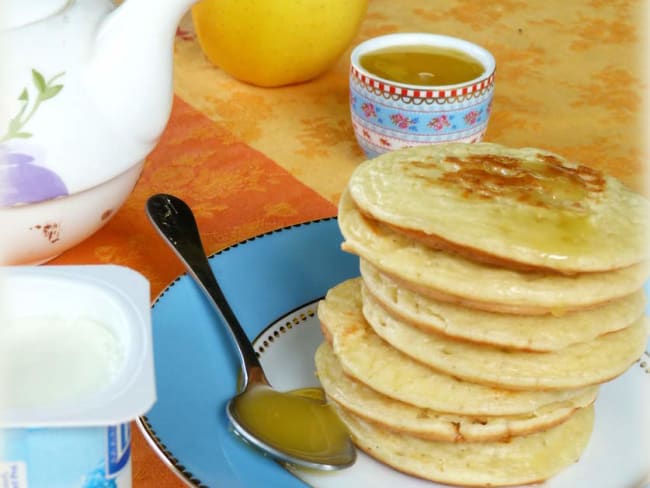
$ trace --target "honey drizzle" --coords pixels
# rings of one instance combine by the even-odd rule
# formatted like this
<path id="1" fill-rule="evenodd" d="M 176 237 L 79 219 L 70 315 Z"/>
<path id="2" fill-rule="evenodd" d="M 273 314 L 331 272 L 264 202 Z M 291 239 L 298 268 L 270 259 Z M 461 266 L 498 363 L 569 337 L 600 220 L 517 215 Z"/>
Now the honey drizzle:
<path id="1" fill-rule="evenodd" d="M 443 161 L 449 169 L 440 174 L 427 161 L 410 161 L 406 168 L 410 176 L 432 185 L 442 185 L 457 188 L 464 199 L 481 201 L 492 200 L 510 201 L 514 204 L 501 206 L 500 210 L 495 208 L 492 212 L 499 212 L 499 219 L 495 221 L 497 231 L 515 245 L 535 249 L 554 261 L 564 260 L 570 255 L 584 254 L 593 243 L 592 238 L 595 230 L 590 211 L 590 202 L 596 201 L 606 188 L 606 179 L 602 172 L 583 165 L 568 165 L 558 158 L 547 154 L 538 154 L 527 160 L 504 155 L 486 154 L 460 156 L 447 156 Z"/>

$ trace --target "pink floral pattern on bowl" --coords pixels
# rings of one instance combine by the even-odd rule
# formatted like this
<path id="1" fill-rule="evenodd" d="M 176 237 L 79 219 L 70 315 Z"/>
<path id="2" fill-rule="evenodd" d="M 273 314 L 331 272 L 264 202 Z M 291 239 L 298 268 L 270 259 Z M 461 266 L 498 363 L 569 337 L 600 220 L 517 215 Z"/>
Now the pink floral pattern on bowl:
<path id="1" fill-rule="evenodd" d="M 373 157 L 384 152 L 415 145 L 449 142 L 477 142 L 481 140 L 487 127 L 494 89 L 494 58 L 484 49 L 462 40 L 430 34 L 406 34 L 382 36 L 366 41 L 354 49 L 351 56 L 350 81 L 350 111 L 356 138 L 368 157 Z M 440 42 L 481 53 L 487 70 L 482 76 L 465 84 L 446 87 L 423 87 L 404 85 L 379 78 L 367 72 L 360 66 L 358 59 L 362 53 L 392 45 L 408 45 L 428 43 L 435 45 Z"/>

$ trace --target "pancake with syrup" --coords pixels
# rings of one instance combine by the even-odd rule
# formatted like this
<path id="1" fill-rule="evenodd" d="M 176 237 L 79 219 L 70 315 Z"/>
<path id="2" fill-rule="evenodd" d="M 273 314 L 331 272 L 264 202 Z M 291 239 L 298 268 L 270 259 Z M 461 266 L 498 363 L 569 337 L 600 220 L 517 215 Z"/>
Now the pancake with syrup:
<path id="1" fill-rule="evenodd" d="M 379 337 L 368 324 L 362 314 L 358 278 L 343 282 L 329 290 L 324 300 L 318 303 L 318 316 L 324 336 L 330 344 L 345 373 L 372 389 L 389 397 L 415 406 L 441 412 L 469 416 L 498 416 L 526 414 L 549 405 L 573 399 L 597 387 L 566 390 L 544 391 L 511 391 L 470 382 L 439 372 L 415 360 L 395 349 Z"/>
<path id="2" fill-rule="evenodd" d="M 441 413 L 429 409 L 417 407 L 385 396 L 348 377 L 344 372 L 330 346 L 325 342 L 318 347 L 315 356 L 317 376 L 329 400 L 335 402 L 357 416 L 390 430 L 430 440 L 440 440 L 450 442 L 485 442 L 499 440 L 506 440 L 514 436 L 525 435 L 547 429 L 564 421 L 579 409 L 589 406 L 596 399 L 597 391 L 593 388 L 572 399 L 547 406 L 525 414 L 509 416 L 491 416 L 475 417 Z"/>
<path id="3" fill-rule="evenodd" d="M 386 311 L 398 319 L 423 330 L 471 342 L 531 351 L 545 352 L 559 350 L 571 345 L 592 340 L 601 335 L 627 327 L 644 314 L 646 299 L 643 290 L 592 309 L 556 315 L 530 316 L 493 313 L 447 303 L 418 294 L 400 286 L 365 260 L 360 259 L 360 269 L 365 288 Z"/>
<path id="4" fill-rule="evenodd" d="M 352 293 L 361 291 L 363 315 L 378 336 L 395 348 L 410 357 L 446 374 L 472 382 L 502 388 L 521 390 L 538 390 L 573 389 L 606 382 L 625 372 L 643 353 L 648 337 L 648 329 L 645 317 L 641 316 L 631 325 L 621 330 L 602 335 L 592 340 L 572 345 L 560 350 L 551 352 L 531 352 L 460 341 L 438 334 L 424 331 L 393 317 L 367 293 L 358 288 Z"/>
<path id="5" fill-rule="evenodd" d="M 609 301 L 635 293 L 641 288 L 647 276 L 647 266 L 645 262 L 606 272 L 581 273 L 574 275 L 565 275 L 540 271 L 521 272 L 474 261 L 432 248 L 379 222 L 364 217 L 346 190 L 339 201 L 338 223 L 344 238 L 342 248 L 363 258 L 391 278 L 400 286 L 432 298 L 469 307 L 495 312 L 531 315 L 552 313 L 557 314 L 599 306 Z"/>
<path id="6" fill-rule="evenodd" d="M 440 483 L 467 486 L 506 486 L 539 483 L 553 476 L 577 461 L 588 444 L 594 425 L 594 406 L 581 409 L 564 422 L 547 430 L 525 436 L 513 437 L 507 441 L 482 443 L 457 443 L 426 440 L 381 428 L 340 407 L 334 404 L 343 421 L 349 429 L 354 443 L 372 457 L 397 470 L 414 476 Z"/>
<path id="7" fill-rule="evenodd" d="M 648 201 L 627 188 L 618 180 L 592 168 L 571 162 L 554 153 L 532 148 L 514 149 L 491 143 L 468 144 L 458 143 L 416 147 L 388 153 L 362 163 L 352 174 L 348 186 L 351 197 L 362 213 L 430 247 L 458 254 L 472 260 L 519 270 L 541 269 L 568 274 L 608 271 L 628 267 L 647 259 L 646 227 L 650 215 Z"/>

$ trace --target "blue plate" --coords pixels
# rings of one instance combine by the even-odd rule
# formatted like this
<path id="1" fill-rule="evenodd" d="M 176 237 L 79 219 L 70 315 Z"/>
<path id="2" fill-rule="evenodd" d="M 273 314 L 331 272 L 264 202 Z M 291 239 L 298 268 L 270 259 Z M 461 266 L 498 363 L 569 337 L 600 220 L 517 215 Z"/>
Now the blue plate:
<path id="1" fill-rule="evenodd" d="M 152 312 L 157 392 L 158 400 L 149 413 L 138 422 L 148 440 L 172 469 L 186 481 L 197 486 L 237 488 L 268 487 L 302 487 L 307 486 L 275 462 L 259 454 L 236 437 L 230 429 L 225 413 L 225 404 L 235 394 L 239 363 L 229 336 L 216 314 L 188 275 L 182 275 L 167 287 L 154 303 Z M 285 228 L 253 238 L 223 250 L 210 257 L 210 263 L 231 306 L 251 340 L 279 318 L 307 303 L 322 297 L 331 286 L 358 274 L 358 258 L 340 251 L 341 238 L 336 219 L 331 218 Z"/>

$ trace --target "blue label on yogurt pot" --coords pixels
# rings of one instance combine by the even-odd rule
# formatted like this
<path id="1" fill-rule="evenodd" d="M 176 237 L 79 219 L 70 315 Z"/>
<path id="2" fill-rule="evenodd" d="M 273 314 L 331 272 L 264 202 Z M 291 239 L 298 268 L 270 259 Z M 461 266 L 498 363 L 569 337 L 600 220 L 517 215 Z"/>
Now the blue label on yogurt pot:
<path id="1" fill-rule="evenodd" d="M 0 460 L 0 488 L 28 488 L 27 479 L 27 473 L 25 463 L 21 461 L 16 461 L 8 462 Z"/>
<path id="2" fill-rule="evenodd" d="M 125 423 L 115 426 L 109 426 L 107 429 L 107 446 L 106 469 L 106 476 L 110 478 L 117 476 L 128 462 L 130 457 L 131 435 L 129 423 Z"/>
<path id="3" fill-rule="evenodd" d="M 22 428 L 0 429 L 0 488 L 131 488 L 130 447 L 130 427 L 127 423 L 115 426 L 42 428 Z"/>
<path id="4" fill-rule="evenodd" d="M 91 471 L 85 476 L 82 488 L 117 488 L 117 484 L 115 479 L 111 479 L 106 477 L 105 467 L 105 463 L 101 462 Z"/>

